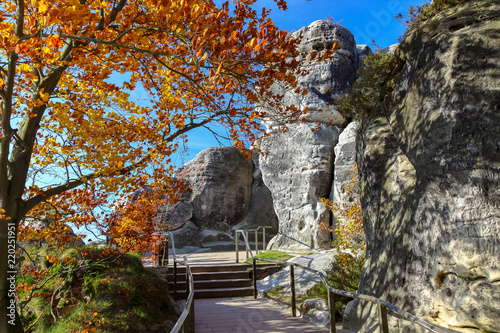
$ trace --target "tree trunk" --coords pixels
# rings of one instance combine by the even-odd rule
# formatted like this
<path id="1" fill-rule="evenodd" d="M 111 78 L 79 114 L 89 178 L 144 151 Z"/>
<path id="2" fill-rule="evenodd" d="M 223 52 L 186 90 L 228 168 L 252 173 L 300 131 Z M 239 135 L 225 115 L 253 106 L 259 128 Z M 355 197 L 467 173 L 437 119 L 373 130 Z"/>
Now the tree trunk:
<path id="1" fill-rule="evenodd" d="M 16 255 L 15 256 L 17 237 L 17 230 L 18 222 L 14 219 L 5 219 L 0 221 L 0 331 L 3 333 L 15 333 L 24 332 L 17 310 L 15 295 L 17 269 L 15 261 Z"/>

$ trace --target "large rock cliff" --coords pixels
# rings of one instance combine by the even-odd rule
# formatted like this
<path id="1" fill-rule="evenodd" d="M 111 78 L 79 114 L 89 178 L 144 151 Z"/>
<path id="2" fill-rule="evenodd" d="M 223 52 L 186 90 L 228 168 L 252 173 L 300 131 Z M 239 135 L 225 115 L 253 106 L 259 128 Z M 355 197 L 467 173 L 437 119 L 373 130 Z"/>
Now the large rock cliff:
<path id="1" fill-rule="evenodd" d="M 417 315 L 464 332 L 500 332 L 500 51 L 500 1 L 470 1 L 430 20 L 406 38 L 395 53 L 401 66 L 399 74 L 395 78 L 395 90 L 387 97 L 382 118 L 363 118 L 358 138 L 358 154 L 365 230 L 367 237 L 367 258 L 359 288 L 360 293 L 375 295 Z M 377 326 L 376 309 L 365 303 L 353 302 L 346 313 L 350 328 L 372 333 Z M 390 324 L 400 332 L 419 331 L 395 319 Z"/>

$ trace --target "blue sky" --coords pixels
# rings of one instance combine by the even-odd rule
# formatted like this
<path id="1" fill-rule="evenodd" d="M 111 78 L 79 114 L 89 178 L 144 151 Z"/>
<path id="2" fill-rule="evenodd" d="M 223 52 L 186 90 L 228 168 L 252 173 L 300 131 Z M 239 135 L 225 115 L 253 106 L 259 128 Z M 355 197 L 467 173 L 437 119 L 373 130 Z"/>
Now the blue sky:
<path id="1" fill-rule="evenodd" d="M 379 46 L 383 48 L 387 47 L 398 42 L 399 36 L 403 34 L 405 29 L 400 21 L 396 20 L 394 16 L 400 13 L 405 14 L 410 5 L 422 5 L 424 0 L 413 1 L 407 0 L 358 0 L 354 1 L 342 0 L 287 0 L 288 11 L 280 11 L 273 0 L 258 0 L 254 7 L 272 9 L 270 16 L 278 27 L 288 31 L 297 30 L 317 20 L 326 19 L 330 17 L 337 23 L 342 20 L 341 25 L 349 29 L 353 34 L 358 44 L 366 44 L 373 48 L 372 39 Z M 207 148 L 220 145 L 207 130 L 200 129 L 188 135 L 188 156 L 181 156 L 173 161 L 177 166 L 192 159 L 199 152 Z M 217 128 L 217 132 L 224 133 L 224 128 Z M 223 145 L 232 145 L 227 140 Z"/>
<path id="2" fill-rule="evenodd" d="M 398 42 L 398 37 L 405 31 L 401 23 L 393 18 L 400 13 L 404 14 L 410 5 L 420 5 L 425 1 L 421 0 L 416 1 L 402 0 L 358 0 L 354 1 L 344 0 L 287 0 L 288 10 L 283 12 L 276 8 L 273 0 L 258 0 L 256 6 L 264 7 L 272 9 L 271 16 L 277 26 L 288 31 L 293 30 L 297 30 L 317 20 L 324 19 L 328 16 L 333 18 L 334 22 L 342 21 L 340 24 L 347 28 L 353 33 L 358 44 L 371 44 L 372 39 L 375 39 L 376 43 L 384 48 Z"/>

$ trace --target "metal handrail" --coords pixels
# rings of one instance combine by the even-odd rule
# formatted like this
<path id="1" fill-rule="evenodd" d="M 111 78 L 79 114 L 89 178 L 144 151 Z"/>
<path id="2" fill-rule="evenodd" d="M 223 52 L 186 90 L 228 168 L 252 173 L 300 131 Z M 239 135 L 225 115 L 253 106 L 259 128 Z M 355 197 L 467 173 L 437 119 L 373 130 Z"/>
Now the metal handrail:
<path id="1" fill-rule="evenodd" d="M 186 266 L 186 285 L 188 293 L 184 309 L 173 328 L 172 327 L 171 333 L 177 333 L 181 332 L 186 333 L 195 333 L 194 306 L 194 281 L 190 266 L 185 262 L 176 260 L 175 245 L 173 235 L 172 233 L 167 233 L 167 235 L 170 235 L 173 251 L 174 275 L 174 298 L 176 298 L 177 290 L 177 264 L 180 264 Z"/>
<path id="2" fill-rule="evenodd" d="M 252 258 L 253 274 L 254 298 L 257 298 L 256 269 L 256 261 L 259 260 L 282 265 L 290 266 L 290 279 L 292 299 L 292 316 L 296 317 L 295 296 L 294 266 L 296 266 L 313 273 L 319 276 L 322 282 L 328 290 L 329 307 L 330 317 L 330 333 L 336 333 L 335 320 L 335 311 L 334 307 L 335 299 L 334 294 L 345 296 L 371 302 L 378 305 L 379 315 L 380 332 L 388 333 L 387 313 L 387 309 L 407 320 L 408 320 L 434 333 L 460 333 L 457 331 L 432 324 L 390 303 L 376 297 L 367 295 L 350 292 L 333 288 L 328 285 L 325 275 L 321 272 L 297 263 L 292 263 L 283 261 L 260 258 L 253 256 L 246 238 L 243 233 L 246 244 Z"/>
<path id="3" fill-rule="evenodd" d="M 251 250 L 248 243 L 248 233 L 252 231 L 255 233 L 255 250 L 257 255 L 258 253 L 258 232 L 261 228 L 263 231 L 262 250 L 264 251 L 266 247 L 266 229 L 271 228 L 273 228 L 270 226 L 260 226 L 255 229 L 241 229 L 235 230 L 235 243 L 236 259 L 236 263 L 240 262 L 239 261 L 239 244 L 238 246 L 239 235 L 237 234 L 241 233 L 245 237 L 246 234 L 246 259 L 250 258 L 249 257 L 249 250 L 251 253 Z"/>
<path id="4" fill-rule="evenodd" d="M 277 232 L 277 234 L 278 234 L 285 237 L 290 239 L 294 241 L 304 245 L 308 247 L 312 250 L 314 250 L 318 252 L 322 252 L 322 250 L 314 248 L 314 247 L 311 240 L 311 244 L 309 245 L 292 237 L 287 235 L 280 232 Z"/>

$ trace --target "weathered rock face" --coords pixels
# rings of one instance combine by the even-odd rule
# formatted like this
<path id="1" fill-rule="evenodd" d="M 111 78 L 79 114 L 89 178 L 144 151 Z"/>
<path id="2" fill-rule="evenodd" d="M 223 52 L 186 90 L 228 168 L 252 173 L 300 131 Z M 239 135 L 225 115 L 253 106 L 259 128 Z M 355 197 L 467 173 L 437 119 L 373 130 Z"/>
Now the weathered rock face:
<path id="1" fill-rule="evenodd" d="M 471 1 L 447 14 L 436 17 L 404 41 L 396 54 L 405 64 L 396 79 L 396 89 L 392 94 L 384 118 L 363 121 L 359 149 L 359 160 L 365 229 L 367 236 L 367 258 L 358 292 L 373 294 L 415 314 L 462 331 L 500 332 L 500 150 L 500 36 L 500 1 Z M 352 303 L 347 318 L 351 328 L 360 328 L 356 323 L 366 322 L 360 331 L 369 332 L 377 325 L 375 310 L 366 305 Z M 390 323 L 404 332 L 419 331 L 394 320 Z"/>
<path id="2" fill-rule="evenodd" d="M 354 176 L 353 171 L 356 161 L 356 133 L 358 126 L 358 122 L 351 122 L 342 132 L 339 137 L 338 142 L 334 149 L 335 156 L 334 169 L 334 180 L 331 192 L 331 200 L 339 202 L 348 203 L 353 201 L 349 194 L 345 190 Z"/>
<path id="3" fill-rule="evenodd" d="M 235 225 L 243 218 L 249 207 L 251 191 L 253 166 L 252 161 L 243 156 L 237 149 L 231 147 L 208 148 L 198 154 L 195 158 L 179 169 L 178 174 L 187 181 L 192 187 L 189 201 L 193 209 L 191 221 L 201 228 L 208 229 L 229 230 L 231 226 Z"/>
<path id="4" fill-rule="evenodd" d="M 260 155 L 258 154 L 253 154 L 252 159 L 254 164 L 253 181 L 251 192 L 251 197 L 248 211 L 240 223 L 232 228 L 233 230 L 242 229 L 254 229 L 261 226 L 266 227 L 272 227 L 265 231 L 270 235 L 275 235 L 278 230 L 278 218 L 274 210 L 272 197 L 269 188 L 264 183 L 262 177 L 262 172 L 259 165 Z"/>
<path id="5" fill-rule="evenodd" d="M 287 133 L 280 133 L 259 140 L 260 147 L 267 155 L 261 157 L 260 167 L 262 172 L 264 182 L 272 193 L 274 208 L 279 220 L 279 230 L 286 235 L 294 238 L 308 245 L 312 242 L 314 247 L 325 248 L 331 245 L 331 234 L 327 230 L 320 228 L 319 223 L 330 225 L 330 214 L 327 208 L 318 200 L 322 197 L 329 197 L 332 180 L 332 173 L 334 158 L 333 152 L 339 133 L 339 129 L 325 126 L 314 131 L 306 124 L 291 124 Z M 302 248 L 305 246 L 278 234 L 269 246 L 275 248 Z"/>
<path id="6" fill-rule="evenodd" d="M 278 84 L 273 85 L 273 89 L 284 96 L 282 102 L 286 105 L 295 105 L 299 110 L 310 109 L 304 116 L 308 121 L 315 122 L 329 123 L 334 125 L 341 126 L 345 124 L 346 120 L 340 113 L 335 110 L 335 100 L 352 86 L 356 78 L 356 67 L 359 63 L 359 53 L 367 51 L 361 48 L 358 52 L 352 32 L 341 26 L 325 20 L 319 20 L 291 34 L 291 38 L 300 38 L 299 49 L 302 55 L 301 62 L 301 67 L 307 71 L 306 75 L 298 78 L 299 83 L 309 91 L 306 95 L 299 95 Z M 329 59 L 325 61 L 311 60 L 311 53 L 320 54 L 332 48 L 337 42 L 337 52 Z"/>
<path id="7" fill-rule="evenodd" d="M 339 135 L 347 120 L 335 109 L 336 99 L 342 94 L 348 91 L 356 78 L 356 70 L 360 65 L 360 58 L 371 51 L 367 46 L 356 46 L 354 38 L 348 29 L 328 21 L 320 20 L 305 27 L 292 34 L 292 38 L 300 38 L 300 50 L 302 54 L 302 66 L 309 74 L 298 78 L 299 83 L 309 91 L 305 96 L 295 94 L 276 84 L 272 89 L 281 89 L 284 104 L 296 106 L 300 109 L 310 108 L 305 115 L 305 123 L 291 125 L 286 133 L 273 134 L 260 140 L 260 148 L 268 154 L 261 159 L 261 166 L 264 182 L 272 192 L 274 208 L 279 220 L 279 231 L 304 243 L 319 248 L 330 247 L 332 239 L 329 231 L 319 227 L 320 223 L 330 228 L 332 218 L 328 210 L 318 199 L 330 196 L 335 156 L 334 149 Z M 354 158 L 353 147 L 353 138 L 352 134 L 350 143 L 339 149 L 339 174 L 344 173 L 345 169 L 351 170 Z M 295 242 L 282 235 L 277 235 L 270 244 L 274 248 L 304 248 L 306 245 Z M 337 42 L 337 51 L 332 58 L 325 61 L 312 60 L 312 54 L 317 53 L 319 58 L 327 49 L 332 49 Z M 335 186 L 339 188 L 346 185 L 344 181 L 338 181 Z M 348 131 L 351 135 L 354 131 L 351 126 Z M 268 122 L 269 128 L 273 129 L 273 124 Z M 318 125 L 320 129 L 312 131 Z"/>

